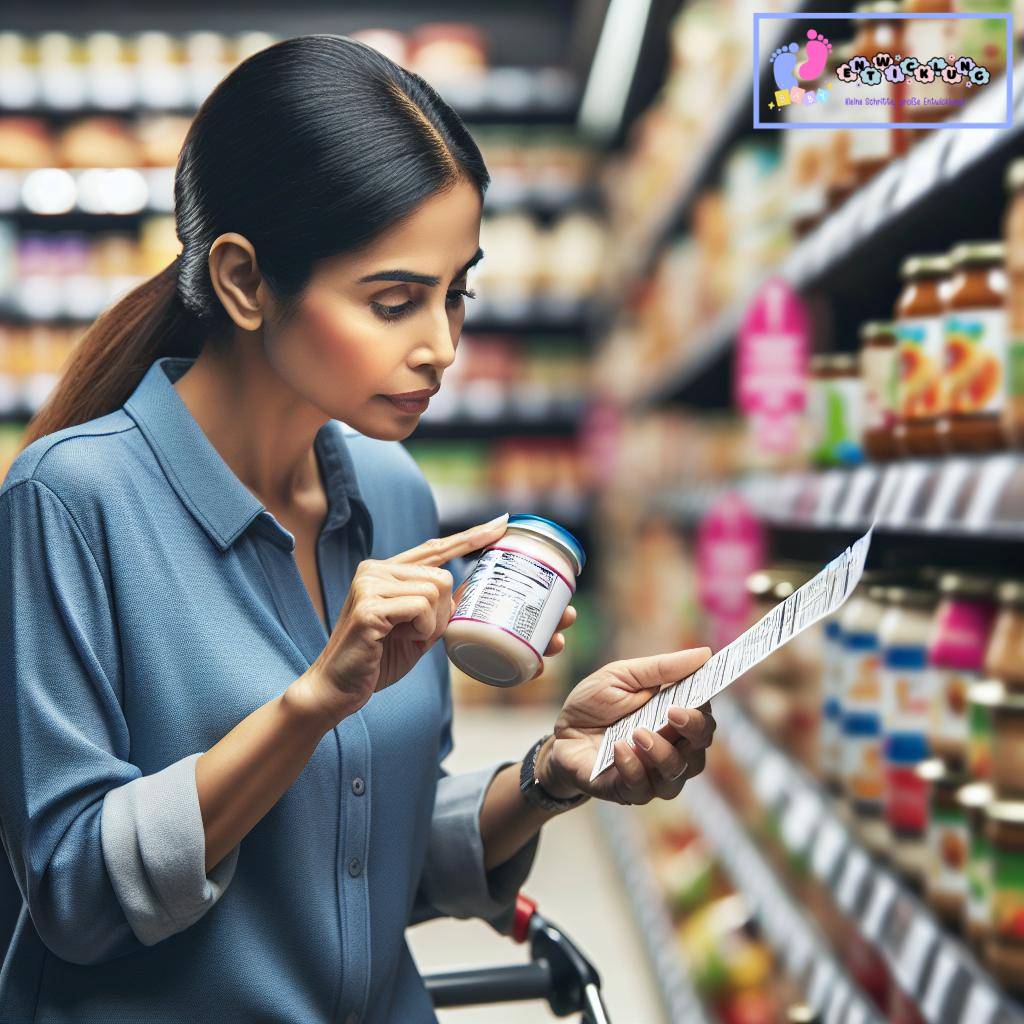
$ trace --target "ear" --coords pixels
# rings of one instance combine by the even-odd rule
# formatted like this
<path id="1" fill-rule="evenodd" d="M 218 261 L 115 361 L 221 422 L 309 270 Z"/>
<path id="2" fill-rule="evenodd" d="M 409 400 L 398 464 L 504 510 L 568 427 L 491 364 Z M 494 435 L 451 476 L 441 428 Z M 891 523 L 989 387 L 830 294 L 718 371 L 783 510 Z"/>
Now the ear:
<path id="1" fill-rule="evenodd" d="M 220 235 L 212 244 L 208 261 L 211 282 L 218 297 L 233 322 L 243 330 L 255 331 L 262 325 L 265 312 L 263 305 L 266 293 L 259 270 L 254 247 L 245 236 L 232 232 Z"/>

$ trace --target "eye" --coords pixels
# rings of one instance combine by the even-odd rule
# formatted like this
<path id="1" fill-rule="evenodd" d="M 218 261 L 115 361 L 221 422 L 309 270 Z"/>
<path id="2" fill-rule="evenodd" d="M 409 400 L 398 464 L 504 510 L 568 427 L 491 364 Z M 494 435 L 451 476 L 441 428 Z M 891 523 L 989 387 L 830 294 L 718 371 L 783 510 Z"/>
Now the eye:
<path id="1" fill-rule="evenodd" d="M 372 301 L 370 305 L 384 321 L 392 322 L 401 319 L 415 308 L 416 303 L 411 300 L 399 305 L 391 306 Z M 475 292 L 467 289 L 454 289 L 448 293 L 446 301 L 450 308 L 455 308 L 463 298 L 476 298 Z"/>

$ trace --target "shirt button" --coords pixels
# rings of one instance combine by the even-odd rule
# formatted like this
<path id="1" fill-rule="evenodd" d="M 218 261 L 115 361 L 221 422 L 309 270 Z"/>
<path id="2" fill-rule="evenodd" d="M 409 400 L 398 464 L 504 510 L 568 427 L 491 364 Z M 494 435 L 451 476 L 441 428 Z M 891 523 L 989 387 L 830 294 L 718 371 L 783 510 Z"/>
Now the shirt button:
<path id="1" fill-rule="evenodd" d="M 358 876 L 361 872 L 362 868 L 362 864 L 359 858 L 353 857 L 348 864 L 348 870 L 350 875 L 354 877 Z"/>
<path id="2" fill-rule="evenodd" d="M 360 777 L 355 777 L 352 782 L 352 790 L 355 795 L 360 796 L 365 792 L 365 785 L 364 780 Z"/>

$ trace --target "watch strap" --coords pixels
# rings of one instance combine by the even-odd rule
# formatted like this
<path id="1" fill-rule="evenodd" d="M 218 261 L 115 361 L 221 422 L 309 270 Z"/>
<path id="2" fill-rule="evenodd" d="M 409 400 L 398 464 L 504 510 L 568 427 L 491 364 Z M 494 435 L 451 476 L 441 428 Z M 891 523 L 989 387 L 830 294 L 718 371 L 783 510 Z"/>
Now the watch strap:
<path id="1" fill-rule="evenodd" d="M 555 797 L 547 791 L 536 777 L 536 760 L 540 750 L 551 734 L 547 734 L 535 742 L 523 760 L 520 777 L 520 790 L 527 802 L 546 810 L 555 811 L 567 810 L 578 805 L 588 798 L 587 794 L 581 793 L 572 798 L 564 799 Z"/>

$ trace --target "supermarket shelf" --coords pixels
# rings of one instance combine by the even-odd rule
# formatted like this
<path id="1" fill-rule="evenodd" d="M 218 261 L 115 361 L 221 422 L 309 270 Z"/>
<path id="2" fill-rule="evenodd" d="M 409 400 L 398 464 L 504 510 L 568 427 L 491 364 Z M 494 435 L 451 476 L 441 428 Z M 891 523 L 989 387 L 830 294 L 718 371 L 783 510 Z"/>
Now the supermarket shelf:
<path id="1" fill-rule="evenodd" d="M 510 437 L 534 436 L 538 437 L 572 435 L 577 431 L 580 420 L 579 412 L 561 409 L 518 415 L 506 411 L 491 417 L 474 416 L 465 414 L 443 419 L 428 419 L 425 414 L 409 440 L 460 439 L 498 439 Z"/>
<path id="2" fill-rule="evenodd" d="M 910 460 L 886 466 L 863 466 L 853 469 L 751 475 L 728 485 L 700 484 L 690 489 L 667 491 L 651 499 L 651 508 L 692 524 L 727 490 L 738 490 L 765 524 L 784 529 L 824 531 L 862 531 L 874 522 L 877 532 L 907 535 L 969 537 L 998 542 L 1024 539 L 1024 456 L 1013 452 L 989 456 Z"/>
<path id="3" fill-rule="evenodd" d="M 563 499 L 551 498 L 539 500 L 529 496 L 506 498 L 495 496 L 466 498 L 450 494 L 440 485 L 434 484 L 432 488 L 437 501 L 442 532 L 452 532 L 485 522 L 507 512 L 514 514 L 523 513 L 538 515 L 554 520 L 577 535 L 585 535 L 588 531 L 589 509 L 587 499 L 567 496 Z"/>
<path id="4" fill-rule="evenodd" d="M 598 818 L 621 875 L 639 931 L 642 936 L 658 982 L 663 1003 L 669 1019 L 674 1024 L 711 1024 L 709 1018 L 691 984 L 683 950 L 676 938 L 665 904 L 665 899 L 654 876 L 646 850 L 637 833 L 637 825 L 626 808 L 604 802 L 597 802 Z"/>
<path id="5" fill-rule="evenodd" d="M 884 273 L 895 279 L 890 264 L 906 253 L 899 247 L 912 222 L 963 215 L 965 209 L 964 194 L 972 194 L 972 182 L 982 166 L 1011 156 L 1024 133 L 1024 62 L 1018 63 L 1013 72 L 1014 107 L 1011 126 L 1004 129 L 956 129 L 959 120 L 992 121 L 1002 117 L 1005 104 L 1005 75 L 940 128 L 933 130 L 906 155 L 891 162 L 799 242 L 776 272 L 798 290 L 842 284 L 854 265 L 858 274 Z M 678 361 L 655 369 L 648 384 L 634 398 L 634 404 L 640 407 L 667 400 L 693 400 L 709 372 L 730 352 L 751 295 L 757 291 L 754 286 L 728 307 L 689 345 Z"/>
<path id="6" fill-rule="evenodd" d="M 785 752 L 771 743 L 748 715 L 726 694 L 715 700 L 718 739 L 751 778 L 761 804 L 777 816 L 780 836 L 789 853 L 807 858 L 814 875 L 831 890 L 840 909 L 854 921 L 865 938 L 882 952 L 898 984 L 916 1003 L 928 1024 L 947 1024 L 954 1021 L 971 1024 L 1023 1024 L 1022 1009 L 1007 996 L 960 942 L 944 930 L 929 909 L 891 872 L 878 864 L 847 829 L 823 788 Z M 722 828 L 717 818 L 731 815 L 723 800 L 720 807 L 703 792 L 695 793 L 688 787 L 691 813 L 710 829 Z M 724 836 L 740 846 L 751 841 L 737 824 L 738 834 Z M 767 900 L 776 898 L 770 889 L 764 893 Z M 778 912 L 769 909 L 769 919 Z"/>
<path id="7" fill-rule="evenodd" d="M 768 942 L 786 965 L 791 975 L 802 983 L 808 1002 L 832 1024 L 881 1024 L 882 1019 L 864 994 L 833 955 L 818 928 L 786 893 L 785 887 L 745 830 L 730 807 L 708 779 L 702 777 L 689 782 L 681 795 L 687 812 L 716 853 L 732 882 L 754 909 Z"/>

